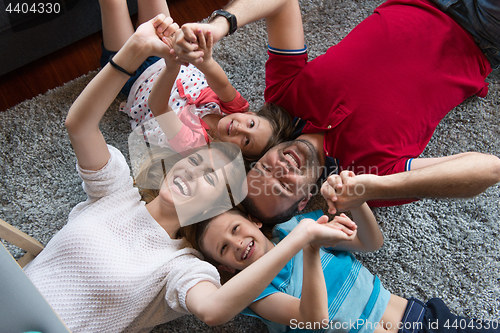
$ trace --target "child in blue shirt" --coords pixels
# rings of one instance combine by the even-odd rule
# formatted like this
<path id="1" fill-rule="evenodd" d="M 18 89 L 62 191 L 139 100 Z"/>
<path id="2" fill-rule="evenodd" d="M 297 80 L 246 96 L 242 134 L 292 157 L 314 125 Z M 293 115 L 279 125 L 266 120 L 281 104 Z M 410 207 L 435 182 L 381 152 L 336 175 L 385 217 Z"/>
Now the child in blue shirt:
<path id="1" fill-rule="evenodd" d="M 468 319 L 451 314 L 448 308 L 440 299 L 434 298 L 425 303 L 413 298 L 405 299 L 392 294 L 382 286 L 379 279 L 371 273 L 347 251 L 375 251 L 383 244 L 383 237 L 376 221 L 369 207 L 365 202 L 362 206 L 351 211 L 355 223 L 343 213 L 332 220 L 337 223 L 337 227 L 350 236 L 349 240 L 339 242 L 332 248 L 306 247 L 287 264 L 273 281 L 264 291 L 243 313 L 261 318 L 266 324 L 270 332 L 278 332 L 319 330 L 321 332 L 349 332 L 349 333 L 382 331 L 403 332 L 434 332 L 441 331 L 480 332 L 499 332 L 498 326 Z M 221 271 L 236 273 L 253 263 L 282 239 L 304 218 L 310 218 L 326 224 L 328 218 L 320 211 L 316 211 L 294 217 L 289 221 L 278 225 L 274 228 L 272 240 L 267 239 L 260 230 L 261 223 L 252 221 L 239 211 L 233 210 L 207 221 L 190 226 L 184 233 L 190 242 L 203 253 L 205 259 L 213 263 Z M 457 330 L 464 325 L 455 325 L 461 322 L 467 323 L 465 330 Z"/>

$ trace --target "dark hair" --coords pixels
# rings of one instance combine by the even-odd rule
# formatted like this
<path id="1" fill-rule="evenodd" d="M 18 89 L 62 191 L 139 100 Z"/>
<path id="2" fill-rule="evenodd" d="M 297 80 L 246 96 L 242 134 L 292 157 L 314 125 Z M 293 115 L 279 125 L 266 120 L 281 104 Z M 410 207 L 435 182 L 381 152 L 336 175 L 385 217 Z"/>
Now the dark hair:
<path id="1" fill-rule="evenodd" d="M 254 217 L 258 220 L 263 223 L 262 230 L 268 237 L 271 230 L 276 224 L 285 222 L 289 220 L 296 215 L 298 215 L 300 212 L 298 208 L 299 204 L 303 199 L 303 198 L 300 199 L 283 212 L 278 214 L 274 216 L 265 216 L 256 206 L 252 198 L 248 195 L 241 203 L 247 213 Z"/>
<path id="2" fill-rule="evenodd" d="M 258 156 L 252 157 L 245 157 L 245 161 L 248 164 L 258 161 L 269 149 L 282 142 L 289 140 L 293 132 L 293 127 L 292 118 L 286 110 L 276 104 L 270 103 L 265 103 L 260 110 L 254 112 L 257 116 L 261 117 L 269 121 L 272 130 L 272 134 L 262 152 Z"/>

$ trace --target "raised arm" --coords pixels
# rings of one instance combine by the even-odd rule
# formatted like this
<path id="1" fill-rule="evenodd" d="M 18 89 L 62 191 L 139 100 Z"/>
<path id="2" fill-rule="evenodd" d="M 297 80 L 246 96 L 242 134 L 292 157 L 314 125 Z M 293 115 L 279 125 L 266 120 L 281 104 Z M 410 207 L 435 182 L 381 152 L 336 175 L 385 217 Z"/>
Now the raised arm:
<path id="1" fill-rule="evenodd" d="M 176 80 L 181 65 L 175 60 L 175 55 L 170 52 L 173 48 L 173 37 L 163 37 L 163 41 L 168 49 L 169 53 L 164 56 L 165 63 L 166 65 L 159 75 L 154 85 L 148 98 L 148 104 L 151 111 L 169 141 L 182 129 L 183 124 L 169 104 L 170 96 L 171 92 Z"/>
<path id="2" fill-rule="evenodd" d="M 450 198 L 455 197 L 459 198 L 470 197 L 477 195 L 500 181 L 500 160 L 497 156 L 481 153 L 469 152 L 441 158 L 415 159 L 412 163 L 412 171 L 383 176 L 369 175 L 360 175 L 349 178 L 347 170 L 340 174 L 343 184 L 341 190 L 324 195 L 331 212 L 338 210 L 343 211 L 359 206 L 363 202 L 373 200 L 381 200 L 423 198 L 431 197 L 436 198 Z M 329 177 L 326 181 L 334 187 L 337 181 L 334 177 Z"/>
<path id="3" fill-rule="evenodd" d="M 269 45 L 275 48 L 282 49 L 300 49 L 304 47 L 304 36 L 300 8 L 297 0 L 234 0 L 223 9 L 236 16 L 237 22 L 237 26 L 241 27 L 249 23 L 265 18 L 267 27 Z M 218 15 L 210 24 L 206 24 L 192 23 L 183 25 L 182 29 L 182 33 L 176 41 L 176 51 L 182 61 L 189 62 L 201 56 L 202 52 L 197 50 L 196 31 L 200 30 L 204 32 L 211 30 L 213 34 L 214 42 L 218 41 L 229 33 L 229 24 L 227 19 Z"/>
<path id="4" fill-rule="evenodd" d="M 253 311 L 263 318 L 281 324 L 290 326 L 293 322 L 298 323 L 310 323 L 319 328 L 328 321 L 328 296 L 321 263 L 321 259 L 319 249 L 308 245 L 303 250 L 303 279 L 302 284 L 301 297 L 299 298 L 280 292 L 274 293 L 264 298 L 253 303 L 249 306 Z"/>
<path id="5" fill-rule="evenodd" d="M 65 123 L 68 133 L 80 167 L 90 170 L 98 170 L 106 164 L 110 156 L 104 139 L 98 125 L 102 117 L 128 79 L 128 75 L 107 64 L 94 78 L 81 93 L 69 110 Z M 163 56 L 168 50 L 164 43 L 158 38 L 157 32 L 160 31 L 170 35 L 177 26 L 172 24 L 172 18 L 160 15 L 141 25 L 114 57 L 113 61 L 126 72 L 133 73 L 148 56 L 152 55 Z"/>
<path id="6" fill-rule="evenodd" d="M 236 91 L 229 81 L 228 77 L 218 63 L 212 58 L 213 37 L 211 31 L 209 31 L 204 34 L 200 31 L 196 32 L 199 48 L 203 53 L 202 61 L 197 62 L 196 65 L 199 70 L 204 73 L 205 77 L 210 88 L 214 91 L 221 101 L 226 102 L 231 102 L 236 96 Z"/>
<path id="7" fill-rule="evenodd" d="M 324 220 L 314 221 L 310 219 L 304 219 L 292 232 L 261 258 L 246 268 L 230 280 L 219 289 L 209 282 L 200 282 L 189 290 L 186 299 L 186 305 L 193 314 L 209 325 L 219 325 L 233 318 L 253 301 L 271 282 L 288 261 L 300 250 L 312 242 L 319 245 L 336 243 L 343 240 L 347 240 L 350 236 L 337 228 L 333 228 L 330 224 L 323 225 Z"/>
<path id="8" fill-rule="evenodd" d="M 255 313 L 268 320 L 289 326 L 294 323 L 310 323 L 316 327 L 320 328 L 327 323 L 329 318 L 328 309 L 328 297 L 327 288 L 325 283 L 319 250 L 320 246 L 316 244 L 309 244 L 303 248 L 303 279 L 300 299 L 281 292 L 275 293 L 253 303 L 249 306 Z M 348 228 L 337 222 L 331 223 L 332 227 L 337 228 L 346 234 L 348 241 L 355 239 L 355 233 L 351 224 Z M 317 221 L 320 223 L 325 223 L 329 220 L 327 216 L 323 216 Z"/>

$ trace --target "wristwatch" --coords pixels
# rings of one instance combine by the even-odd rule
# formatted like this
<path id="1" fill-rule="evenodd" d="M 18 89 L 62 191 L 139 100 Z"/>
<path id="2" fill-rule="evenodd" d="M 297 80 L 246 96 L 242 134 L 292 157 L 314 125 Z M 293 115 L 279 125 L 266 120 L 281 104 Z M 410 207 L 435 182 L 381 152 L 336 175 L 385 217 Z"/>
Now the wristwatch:
<path id="1" fill-rule="evenodd" d="M 227 35 L 231 35 L 232 34 L 236 31 L 237 27 L 237 21 L 236 16 L 226 11 L 222 10 L 215 10 L 211 15 L 208 20 L 208 23 L 212 22 L 217 16 L 222 16 L 226 18 L 229 24 L 229 31 Z"/>

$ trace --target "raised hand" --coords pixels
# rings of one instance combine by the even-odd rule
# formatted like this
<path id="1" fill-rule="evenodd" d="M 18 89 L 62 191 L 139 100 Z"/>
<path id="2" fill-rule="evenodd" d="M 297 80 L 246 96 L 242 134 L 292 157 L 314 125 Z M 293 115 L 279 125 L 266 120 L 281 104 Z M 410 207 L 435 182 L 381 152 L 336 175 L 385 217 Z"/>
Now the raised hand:
<path id="1" fill-rule="evenodd" d="M 365 202 L 371 199 L 368 192 L 371 178 L 378 176 L 368 174 L 356 176 L 352 171 L 343 171 L 338 175 L 333 175 L 327 178 L 327 180 L 322 184 L 321 192 L 329 207 L 329 213 L 334 214 L 338 211 L 344 211 L 359 207 Z"/>
<path id="2" fill-rule="evenodd" d="M 200 34 L 205 36 L 206 41 L 209 31 L 212 37 L 212 45 L 223 37 L 224 33 L 220 31 L 218 27 L 211 24 L 195 23 L 188 23 L 183 25 L 175 35 L 175 41 L 174 48 L 178 58 L 183 63 L 188 63 L 197 64 L 203 61 L 204 53 L 204 48 L 199 45 L 199 38 Z"/>
<path id="3" fill-rule="evenodd" d="M 171 17 L 167 17 L 163 14 L 159 14 L 154 18 L 140 25 L 130 40 L 140 43 L 143 51 L 148 53 L 147 56 L 151 56 L 153 55 L 161 57 L 169 56 L 171 47 L 168 46 L 163 40 L 170 38 L 180 28 L 176 23 L 174 23 Z"/>
<path id="4" fill-rule="evenodd" d="M 210 30 L 205 33 L 203 33 L 200 29 L 197 33 L 198 46 L 198 50 L 204 51 L 203 52 L 203 61 L 205 61 L 211 58 L 212 57 L 213 37 L 212 33 Z"/>
<path id="5" fill-rule="evenodd" d="M 315 248 L 318 248 L 322 246 L 328 247 L 332 247 L 343 241 L 351 241 L 355 239 L 357 227 L 355 223 L 344 214 L 339 215 L 341 216 L 337 216 L 330 222 L 328 222 L 328 217 L 324 215 L 317 220 L 307 219 L 302 220 L 299 225 L 305 228 L 305 230 L 311 238 L 309 244 Z"/>

